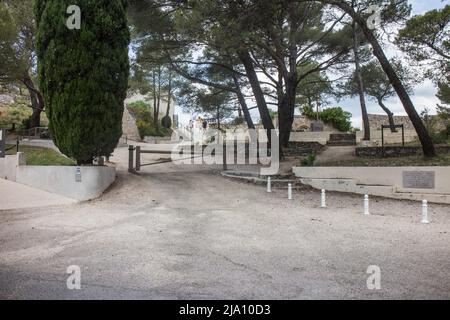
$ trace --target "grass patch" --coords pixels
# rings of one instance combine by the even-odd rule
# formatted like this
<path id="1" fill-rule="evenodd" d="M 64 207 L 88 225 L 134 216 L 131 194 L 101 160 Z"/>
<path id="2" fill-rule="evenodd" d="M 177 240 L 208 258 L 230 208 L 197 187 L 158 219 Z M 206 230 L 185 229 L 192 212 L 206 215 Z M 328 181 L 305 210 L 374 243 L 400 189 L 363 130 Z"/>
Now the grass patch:
<path id="1" fill-rule="evenodd" d="M 321 167 L 380 167 L 415 166 L 450 166 L 450 154 L 440 154 L 433 158 L 427 158 L 421 155 L 407 156 L 403 157 L 387 158 L 376 158 L 362 157 L 350 160 L 338 161 L 332 161 L 321 163 L 316 166 Z"/>
<path id="2" fill-rule="evenodd" d="M 77 164 L 73 160 L 66 157 L 51 149 L 39 147 L 29 146 L 19 146 L 19 151 L 24 153 L 26 156 L 26 161 L 27 165 L 55 166 L 72 166 Z M 16 148 L 14 147 L 13 149 L 6 152 L 7 155 L 16 155 Z M 11 145 L 7 145 L 6 148 L 12 147 Z"/>

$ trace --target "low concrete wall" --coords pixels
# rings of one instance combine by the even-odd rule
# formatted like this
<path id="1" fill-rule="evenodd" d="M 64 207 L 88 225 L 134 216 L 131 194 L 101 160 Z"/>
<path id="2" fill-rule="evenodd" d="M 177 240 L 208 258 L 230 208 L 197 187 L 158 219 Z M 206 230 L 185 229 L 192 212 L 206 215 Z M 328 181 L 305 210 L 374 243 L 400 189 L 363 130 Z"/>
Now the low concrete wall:
<path id="1" fill-rule="evenodd" d="M 426 199 L 432 202 L 445 203 L 450 203 L 450 167 L 294 167 L 293 172 L 304 183 L 319 189 L 326 189 L 332 191 L 348 192 L 362 194 L 370 194 L 378 196 L 401 199 L 421 200 Z M 430 186 L 426 188 L 420 187 L 427 181 L 413 181 L 406 182 L 405 174 L 411 173 L 420 179 L 421 173 L 428 176 L 432 176 L 434 181 L 430 182 Z M 418 185 L 411 188 L 411 183 Z"/>
<path id="2" fill-rule="evenodd" d="M 18 155 L 6 155 L 5 158 L 0 158 L 0 178 L 9 180 L 14 181 L 16 181 L 16 168 L 21 165 L 25 165 L 26 163 L 25 157 L 23 153 L 20 152 L 16 154 Z"/>
<path id="3" fill-rule="evenodd" d="M 290 139 L 291 142 L 317 142 L 323 145 L 326 145 L 330 138 L 330 135 L 337 132 L 326 131 L 322 131 L 324 132 L 291 132 Z"/>
<path id="4" fill-rule="evenodd" d="M 116 169 L 112 167 L 100 166 L 87 166 L 79 167 L 81 175 L 81 179 L 77 178 L 77 167 L 71 166 L 25 166 L 25 156 L 19 152 L 18 155 L 10 156 L 0 160 L 0 177 L 9 180 L 74 199 L 80 201 L 85 201 L 97 198 L 115 181 L 116 175 Z"/>

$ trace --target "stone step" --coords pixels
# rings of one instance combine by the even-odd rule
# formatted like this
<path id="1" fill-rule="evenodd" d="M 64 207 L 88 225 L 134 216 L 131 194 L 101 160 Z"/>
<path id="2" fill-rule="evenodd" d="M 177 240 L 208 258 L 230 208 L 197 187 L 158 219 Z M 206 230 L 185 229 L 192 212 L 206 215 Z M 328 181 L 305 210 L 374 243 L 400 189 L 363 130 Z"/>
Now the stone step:
<path id="1" fill-rule="evenodd" d="M 328 141 L 327 144 L 329 146 L 356 146 L 356 141 Z"/>

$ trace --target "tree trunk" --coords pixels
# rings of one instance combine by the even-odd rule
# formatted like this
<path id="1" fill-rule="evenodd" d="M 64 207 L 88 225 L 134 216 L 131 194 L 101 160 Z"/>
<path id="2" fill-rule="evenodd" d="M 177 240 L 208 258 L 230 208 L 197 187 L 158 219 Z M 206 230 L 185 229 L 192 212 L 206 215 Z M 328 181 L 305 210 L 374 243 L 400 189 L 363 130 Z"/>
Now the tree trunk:
<path id="1" fill-rule="evenodd" d="M 386 107 L 381 99 L 378 99 L 378 102 L 381 108 L 384 110 L 388 117 L 389 121 L 390 128 L 393 133 L 397 132 L 397 131 L 395 127 L 394 114 Z"/>
<path id="2" fill-rule="evenodd" d="M 158 84 L 157 103 L 157 107 L 155 111 L 155 128 L 158 132 L 159 130 L 159 115 L 161 99 L 161 74 L 162 74 L 161 70 L 161 66 L 158 66 Z"/>
<path id="3" fill-rule="evenodd" d="M 270 115 L 265 99 L 264 94 L 260 85 L 258 77 L 253 65 L 253 62 L 249 53 L 247 50 L 238 50 L 238 55 L 245 68 L 247 76 L 251 85 L 253 93 L 255 97 L 260 115 L 263 125 L 267 132 L 267 137 L 270 146 L 271 143 L 271 132 L 274 128 L 273 122 Z"/>
<path id="4" fill-rule="evenodd" d="M 154 127 L 157 128 L 157 118 L 158 120 L 157 111 L 157 94 L 156 75 L 156 71 L 154 70 L 152 71 L 153 83 L 153 115 Z"/>
<path id="5" fill-rule="evenodd" d="M 292 75 L 290 79 L 286 83 L 286 92 L 282 99 L 282 101 L 278 108 L 278 123 L 280 139 L 280 146 L 286 148 L 288 147 L 294 119 L 295 105 L 297 75 Z"/>
<path id="6" fill-rule="evenodd" d="M 353 8 L 343 1 L 331 0 L 321 0 L 321 2 L 336 5 L 352 17 L 362 30 L 367 39 L 371 44 L 374 53 L 397 93 L 417 133 L 422 146 L 424 155 L 430 157 L 436 156 L 436 151 L 432 140 L 413 104 L 406 90 L 397 74 L 387 58 L 382 48 L 372 30 L 368 27 L 367 22 L 364 18 L 354 11 Z"/>
<path id="7" fill-rule="evenodd" d="M 31 106 L 33 110 L 28 123 L 29 128 L 35 128 L 40 126 L 40 115 L 44 108 L 44 101 L 42 96 L 40 92 L 36 88 L 31 78 L 27 75 L 22 81 L 22 82 L 28 89 L 31 101 Z"/>
<path id="8" fill-rule="evenodd" d="M 233 73 L 233 78 L 236 89 L 236 94 L 241 108 L 238 110 L 240 111 L 242 110 L 244 117 L 245 120 L 249 129 L 255 129 L 255 125 L 254 124 L 247 106 L 245 98 L 241 90 L 237 77 Z"/>
<path id="9" fill-rule="evenodd" d="M 166 112 L 166 117 L 169 117 L 171 104 L 172 86 L 172 71 L 173 70 L 169 69 L 169 75 L 168 92 L 168 100 Z"/>
<path id="10" fill-rule="evenodd" d="M 356 79 L 359 97 L 361 109 L 362 118 L 363 122 L 364 135 L 363 140 L 370 141 L 370 125 L 365 98 L 364 89 L 364 85 L 363 80 L 361 75 L 359 55 L 359 48 L 357 35 L 356 28 L 356 23 L 353 23 L 352 27 L 353 29 L 353 47 L 355 63 L 355 69 Z"/>

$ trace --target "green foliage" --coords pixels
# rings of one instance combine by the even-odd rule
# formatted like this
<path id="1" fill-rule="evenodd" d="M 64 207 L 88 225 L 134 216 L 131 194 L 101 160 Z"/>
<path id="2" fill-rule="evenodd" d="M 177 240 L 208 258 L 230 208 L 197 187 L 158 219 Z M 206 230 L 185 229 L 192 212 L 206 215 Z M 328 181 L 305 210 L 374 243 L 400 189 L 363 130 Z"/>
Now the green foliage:
<path id="1" fill-rule="evenodd" d="M 361 74 L 364 85 L 364 92 L 377 102 L 382 101 L 388 98 L 395 96 L 396 92 L 386 74 L 377 60 L 372 60 L 361 67 Z M 404 66 L 400 60 L 393 58 L 390 62 L 408 92 L 411 93 L 413 85 L 417 83 L 419 80 L 414 77 L 412 72 L 405 66 Z M 341 95 L 357 96 L 359 93 L 357 83 L 357 76 L 355 71 L 349 81 L 340 87 L 342 91 Z"/>
<path id="2" fill-rule="evenodd" d="M 237 117 L 233 119 L 230 123 L 231 125 L 235 125 L 236 126 L 241 125 L 245 123 L 245 119 L 242 117 Z"/>
<path id="3" fill-rule="evenodd" d="M 319 112 L 319 118 L 323 121 L 332 125 L 337 129 L 342 132 L 347 132 L 351 130 L 351 120 L 352 114 L 343 110 L 341 107 L 335 107 L 331 108 L 326 108 Z M 317 115 L 313 108 L 307 105 L 306 105 L 301 108 L 301 114 L 309 118 L 314 119 L 318 116 Z"/>
<path id="4" fill-rule="evenodd" d="M 161 126 L 155 128 L 153 118 L 153 111 L 149 104 L 148 104 L 143 101 L 137 101 L 126 106 L 128 110 L 133 116 L 136 120 L 136 125 L 138 129 L 141 139 L 144 139 L 145 136 L 155 136 L 160 137 L 169 136 L 172 131 Z"/>
<path id="5" fill-rule="evenodd" d="M 300 82 L 297 91 L 297 95 L 296 100 L 297 104 L 301 105 L 305 105 L 312 106 L 313 103 L 321 105 L 325 103 L 327 96 L 331 94 L 332 90 L 331 84 L 325 72 L 314 72 Z M 310 63 L 305 66 L 301 68 L 299 68 L 299 72 L 303 74 L 312 70 L 318 67 L 318 63 Z"/>
<path id="6" fill-rule="evenodd" d="M 18 81 L 34 67 L 34 61 L 33 56 L 34 52 L 35 26 L 33 12 L 33 0 L 23 0 L 19 1 L 3 0 L 0 4 L 0 81 L 10 83 Z"/>
<path id="7" fill-rule="evenodd" d="M 439 82 L 438 85 L 439 90 L 437 96 L 443 104 L 450 105 L 450 76 L 448 76 L 448 78 L 446 82 Z"/>
<path id="8" fill-rule="evenodd" d="M 446 144 L 450 142 L 450 109 L 442 106 L 438 106 L 437 111 L 438 115 L 436 116 L 430 115 L 430 110 L 426 108 L 421 113 L 421 117 L 424 124 L 434 143 L 439 144 Z M 445 125 L 443 129 L 439 126 L 439 122 L 441 122 Z"/>
<path id="9" fill-rule="evenodd" d="M 269 114 L 272 120 L 277 117 L 278 117 L 278 112 L 273 110 L 269 109 Z"/>
<path id="10" fill-rule="evenodd" d="M 16 123 L 16 129 L 19 130 L 25 129 L 27 128 L 26 124 L 29 120 L 32 113 L 32 109 L 30 107 L 30 103 L 28 99 L 16 98 L 13 104 L 0 108 L 0 125 L 3 125 L 7 127 L 10 127 L 12 123 Z M 48 126 L 48 120 L 44 113 L 41 120 L 41 126 Z"/>
<path id="11" fill-rule="evenodd" d="M 335 107 L 333 108 L 327 108 L 320 112 L 320 117 L 324 122 L 332 124 L 335 128 L 342 132 L 347 132 L 351 130 L 351 113 L 345 111 L 340 107 Z"/>
<path id="12" fill-rule="evenodd" d="M 74 3 L 70 0 L 53 1 L 49 0 L 36 0 L 35 10 L 38 28 L 37 43 L 38 68 L 40 84 L 46 103 L 46 110 L 50 123 L 50 128 L 55 143 L 64 154 L 77 160 L 80 164 L 91 163 L 94 157 L 111 155 L 122 133 L 123 102 L 126 97 L 129 70 L 128 53 L 128 46 L 130 39 L 125 10 L 125 0 L 81 0 L 75 1 L 82 11 L 81 30 L 69 30 L 66 25 L 66 8 Z"/>
<path id="13" fill-rule="evenodd" d="M 422 15 L 415 16 L 409 20 L 404 28 L 400 30 L 396 42 L 397 44 L 414 62 L 427 64 L 427 75 L 432 79 L 436 81 L 442 81 L 442 77 L 449 73 L 450 43 L 449 39 L 450 37 L 449 29 L 450 19 L 450 5 L 447 5 L 443 8 L 430 11 Z"/>
<path id="14" fill-rule="evenodd" d="M 301 166 L 305 167 L 310 166 L 314 166 L 315 160 L 316 162 L 316 157 L 315 153 L 311 153 L 305 158 L 301 160 Z"/>

